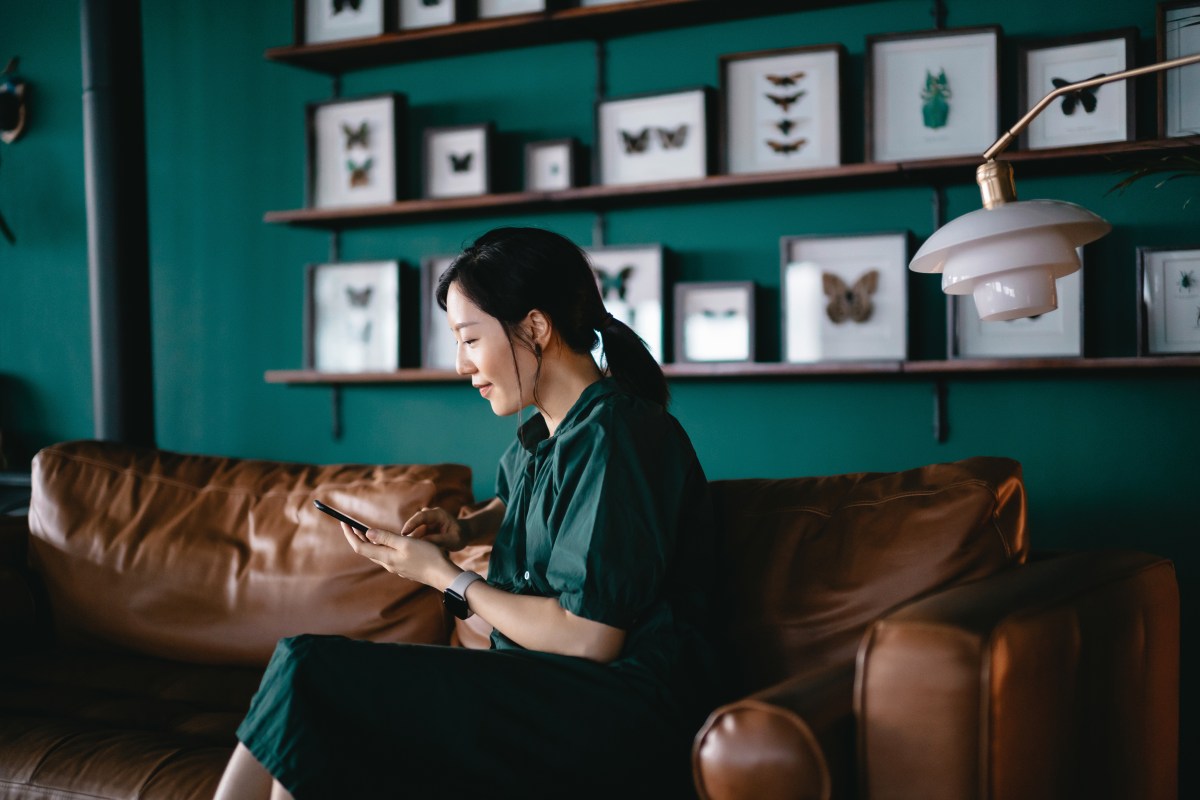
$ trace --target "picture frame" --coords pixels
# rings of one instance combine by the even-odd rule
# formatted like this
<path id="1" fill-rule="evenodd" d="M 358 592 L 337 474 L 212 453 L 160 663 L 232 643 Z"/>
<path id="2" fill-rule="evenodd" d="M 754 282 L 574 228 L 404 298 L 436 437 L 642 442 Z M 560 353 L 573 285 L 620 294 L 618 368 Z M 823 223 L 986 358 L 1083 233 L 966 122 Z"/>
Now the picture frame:
<path id="1" fill-rule="evenodd" d="M 308 206 L 314 208 L 335 208 L 389 204 L 400 200 L 403 140 L 407 116 L 407 98 L 403 94 L 391 92 L 348 99 L 342 99 L 308 104 L 306 110 L 308 145 L 306 192 Z"/>
<path id="2" fill-rule="evenodd" d="M 315 44 L 378 36 L 391 28 L 393 7 L 392 0 L 294 0 L 294 32 L 296 45 Z"/>
<path id="3" fill-rule="evenodd" d="M 720 144 L 723 172 L 730 174 L 763 173 L 839 166 L 842 160 L 841 91 L 845 49 L 840 43 L 740 53 L 721 56 L 719 60 L 721 109 Z"/>
<path id="4" fill-rule="evenodd" d="M 999 135 L 999 68 L 1001 28 L 997 26 L 979 27 L 868 36 L 866 62 L 866 161 L 889 162 L 945 158 L 983 153 Z"/>
<path id="5" fill-rule="evenodd" d="M 710 87 L 702 86 L 672 92 L 635 95 L 614 99 L 598 101 L 596 107 L 596 182 L 601 185 L 622 185 L 679 181 L 705 178 L 714 171 L 716 146 L 713 125 L 714 92 Z"/>
<path id="6" fill-rule="evenodd" d="M 494 130 L 492 123 L 427 128 L 424 132 L 422 159 L 424 197 L 429 198 L 445 198 L 491 194 L 492 149 Z"/>
<path id="7" fill-rule="evenodd" d="M 305 365 L 307 369 L 335 373 L 391 372 L 400 368 L 401 280 L 401 261 L 386 260 L 311 264 L 307 268 L 305 330 Z"/>
<path id="8" fill-rule="evenodd" d="M 561 190 L 581 185 L 582 147 L 579 141 L 573 137 L 531 142 L 525 145 L 525 189 L 529 192 L 544 192 Z"/>
<path id="9" fill-rule="evenodd" d="M 1138 31 L 1134 27 L 1038 42 L 1023 42 L 1018 49 L 1019 76 L 1018 80 L 1019 110 L 1023 114 L 1048 93 L 1064 85 L 1134 67 Z M 1135 140 L 1135 81 L 1129 80 L 1099 86 L 1063 95 L 1033 120 L 1021 135 L 1021 147 L 1029 150 Z"/>
<path id="10" fill-rule="evenodd" d="M 1157 78 L 1159 126 L 1160 136 L 1169 138 L 1200 135 L 1200 65 L 1194 64 L 1159 73 Z M 1160 2 L 1156 8 L 1157 58 L 1162 61 L 1200 53 L 1200 0 L 1177 0 L 1173 2 Z"/>
<path id="11" fill-rule="evenodd" d="M 664 327 L 668 311 L 664 292 L 667 252 L 661 244 L 637 244 L 584 248 L 594 273 L 605 307 L 615 318 L 629 326 L 646 344 L 647 348 L 658 363 L 663 364 L 666 348 Z"/>
<path id="12" fill-rule="evenodd" d="M 674 309 L 674 329 L 675 361 L 679 363 L 734 362 L 754 362 L 756 355 L 756 285 L 749 281 L 728 282 L 683 282 L 675 284 Z"/>
<path id="13" fill-rule="evenodd" d="M 1145 356 L 1200 354 L 1200 245 L 1183 248 L 1142 247 L 1137 248 L 1138 268 L 1138 355 Z"/>
<path id="14" fill-rule="evenodd" d="M 413 30 L 448 25 L 468 20 L 471 13 L 467 0 L 392 0 L 396 5 L 396 29 L 401 30 Z"/>
<path id="15" fill-rule="evenodd" d="M 906 360 L 908 355 L 908 264 L 912 235 L 904 231 L 861 234 L 784 236 L 780 239 L 783 360 L 789 363 L 867 360 Z"/>
<path id="16" fill-rule="evenodd" d="M 981 321 L 972 295 L 947 295 L 948 333 L 947 352 L 951 359 L 980 358 L 1082 357 L 1084 353 L 1084 269 L 1082 265 L 1079 270 L 1057 280 L 1058 309 L 1030 318 L 1021 318 L 1004 321 Z M 1079 257 L 1083 266 L 1083 248 L 1079 248 Z"/>
<path id="17" fill-rule="evenodd" d="M 544 13 L 555 9 L 560 3 L 555 0 L 477 0 L 477 16 L 481 19 L 510 16 L 524 14 Z"/>
<path id="18" fill-rule="evenodd" d="M 422 258 L 420 266 L 420 323 L 421 367 L 426 369 L 455 371 L 457 364 L 457 342 L 436 299 L 436 291 L 439 278 L 455 259 L 456 255 L 444 254 Z"/>

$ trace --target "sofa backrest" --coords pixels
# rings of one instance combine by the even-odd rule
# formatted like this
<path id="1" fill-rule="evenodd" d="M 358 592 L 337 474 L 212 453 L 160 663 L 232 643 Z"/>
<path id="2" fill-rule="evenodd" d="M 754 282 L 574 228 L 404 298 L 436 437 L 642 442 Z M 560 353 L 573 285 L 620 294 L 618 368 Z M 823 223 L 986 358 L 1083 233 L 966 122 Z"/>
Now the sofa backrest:
<path id="1" fill-rule="evenodd" d="M 1023 561 L 1028 553 L 1024 491 L 1019 463 L 1005 458 L 980 457 L 891 473 L 856 473 L 824 477 L 714 481 L 712 487 L 722 540 L 722 627 L 746 692 L 810 668 L 852 659 L 867 625 L 892 608 L 939 589 L 986 576 Z"/>
<path id="2" fill-rule="evenodd" d="M 437 592 L 397 577 L 351 551 L 337 524 L 312 506 L 315 497 L 371 525 L 394 530 L 421 507 L 438 505 L 453 512 L 471 500 L 471 470 L 461 465 L 406 466 L 310 465 L 181 454 L 84 440 L 44 448 L 34 459 L 31 512 L 31 562 L 46 584 L 59 639 L 127 649 L 151 655 L 203 663 L 265 664 L 278 638 L 303 632 L 339 634 L 382 641 L 446 643 L 450 629 Z"/>

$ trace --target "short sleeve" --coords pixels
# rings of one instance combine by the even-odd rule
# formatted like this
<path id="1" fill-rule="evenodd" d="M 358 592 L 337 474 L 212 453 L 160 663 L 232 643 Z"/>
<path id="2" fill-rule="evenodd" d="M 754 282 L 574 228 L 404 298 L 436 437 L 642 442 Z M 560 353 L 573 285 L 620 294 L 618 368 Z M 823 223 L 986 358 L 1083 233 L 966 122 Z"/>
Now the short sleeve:
<path id="1" fill-rule="evenodd" d="M 555 471 L 557 507 L 550 511 L 559 528 L 547 566 L 546 579 L 564 609 L 578 616 L 627 630 L 662 596 L 664 576 L 676 534 L 678 500 L 687 466 L 677 462 L 677 450 L 664 434 L 671 428 L 663 418 L 631 419 L 610 407 L 601 416 L 572 432 L 571 442 L 560 442 Z"/>

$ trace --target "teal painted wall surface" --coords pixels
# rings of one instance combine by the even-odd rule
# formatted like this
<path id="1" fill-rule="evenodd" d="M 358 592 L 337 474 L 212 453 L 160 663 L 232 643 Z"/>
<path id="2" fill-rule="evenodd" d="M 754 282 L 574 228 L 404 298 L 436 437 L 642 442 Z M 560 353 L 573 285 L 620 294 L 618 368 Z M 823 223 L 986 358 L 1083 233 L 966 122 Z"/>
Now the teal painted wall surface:
<path id="1" fill-rule="evenodd" d="M 329 259 L 329 235 L 262 223 L 264 211 L 304 205 L 305 104 L 330 98 L 330 79 L 267 61 L 263 50 L 290 42 L 291 2 L 215 4 L 144 0 L 155 389 L 159 445 L 179 451 L 320 462 L 463 462 L 475 469 L 477 494 L 490 492 L 497 456 L 515 433 L 516 420 L 494 418 L 473 392 L 459 385 L 349 387 L 342 392 L 344 436 L 331 437 L 331 390 L 266 384 L 264 371 L 301 366 L 305 265 Z M 949 440 L 933 440 L 933 381 L 915 377 L 675 382 L 674 411 L 688 429 L 712 479 L 897 469 L 980 454 L 1008 455 L 1024 463 L 1033 543 L 1039 548 L 1133 547 L 1174 558 L 1183 595 L 1185 670 L 1191 663 L 1200 575 L 1196 496 L 1200 375 L 1189 373 L 971 375 L 948 380 Z M 0 242 L 0 422 L 18 468 L 39 445 L 92 434 L 77 3 L 59 0 L 31 4 L 0 0 L 0 59 L 18 53 L 37 94 L 29 136 L 0 150 L 0 207 L 20 237 L 16 248 Z M 345 75 L 343 96 L 402 91 L 411 104 L 406 190 L 419 194 L 418 134 L 426 126 L 492 121 L 497 126 L 497 187 L 519 189 L 524 142 L 567 136 L 593 141 L 594 45 L 580 42 L 378 68 Z M 681 280 L 755 280 L 766 290 L 762 316 L 778 353 L 778 239 L 784 235 L 911 230 L 919 241 L 933 232 L 930 189 L 917 181 L 910 187 L 646 206 L 607 214 L 609 243 L 661 242 L 674 253 L 674 276 Z M 606 75 L 610 96 L 718 84 L 717 58 L 724 53 L 840 41 L 848 51 L 846 118 L 849 161 L 861 159 L 864 36 L 929 27 L 929 2 L 899 0 L 617 38 L 608 43 Z M 1022 197 L 1056 197 L 1085 205 L 1113 222 L 1114 232 L 1088 251 L 1084 339 L 1090 356 L 1134 355 L 1136 247 L 1200 245 L 1200 180 L 1108 193 L 1118 173 L 1023 179 L 1017 166 Z M 1136 26 L 1142 63 L 1154 56 L 1154 2 L 1062 0 L 1050 15 L 1041 1 L 949 0 L 949 27 L 999 23 L 1006 34 L 1004 121 L 1015 120 L 1016 41 Z M 414 268 L 422 257 L 455 251 L 488 228 L 508 224 L 540 225 L 590 244 L 593 217 L 578 211 L 523 215 L 501 214 L 349 232 L 342 237 L 343 260 L 397 258 Z M 936 278 L 913 275 L 910 280 L 913 357 L 944 358 L 944 303 Z M 968 172 L 946 195 L 951 218 L 980 206 Z M 1141 135 L 1154 132 L 1153 81 L 1137 84 Z M 1184 720 L 1196 703 L 1184 684 Z"/>

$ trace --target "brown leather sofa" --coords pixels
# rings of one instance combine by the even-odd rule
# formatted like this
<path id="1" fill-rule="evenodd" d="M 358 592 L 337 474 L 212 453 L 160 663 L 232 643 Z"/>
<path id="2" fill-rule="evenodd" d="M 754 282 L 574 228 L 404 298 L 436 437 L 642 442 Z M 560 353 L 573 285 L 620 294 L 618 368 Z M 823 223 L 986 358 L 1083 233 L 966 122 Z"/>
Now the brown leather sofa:
<path id="1" fill-rule="evenodd" d="M 710 798 L 901 798 L 1174 797 L 1177 782 L 1179 601 L 1171 563 L 1133 552 L 1080 553 L 1030 558 L 1019 464 L 1006 459 L 978 458 L 900 472 L 713 483 L 725 548 L 720 624 L 734 671 L 727 699 L 696 736 L 693 764 L 698 795 Z M 276 639 L 299 631 L 332 632 L 379 640 L 484 645 L 487 630 L 449 623 L 436 594 L 386 574 L 349 552 L 336 529 L 310 505 L 316 495 L 377 526 L 393 527 L 423 504 L 459 509 L 470 504 L 470 473 L 462 466 L 316 466 L 183 455 L 81 441 L 47 448 L 36 458 L 30 518 L 0 523 L 0 798 L 209 798 L 233 744 L 233 736 Z M 469 548 L 457 557 L 474 569 L 486 568 L 487 548 Z"/>

